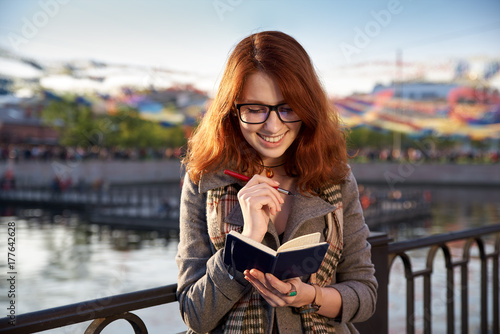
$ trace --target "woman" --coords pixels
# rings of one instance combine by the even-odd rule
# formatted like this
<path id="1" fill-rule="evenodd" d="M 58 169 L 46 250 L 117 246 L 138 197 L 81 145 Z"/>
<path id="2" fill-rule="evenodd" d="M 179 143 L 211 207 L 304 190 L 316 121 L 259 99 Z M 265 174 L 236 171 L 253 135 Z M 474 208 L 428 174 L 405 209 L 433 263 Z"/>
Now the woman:
<path id="1" fill-rule="evenodd" d="M 356 183 L 348 166 L 344 135 L 339 124 L 338 115 L 327 98 L 306 52 L 296 40 L 284 33 L 269 31 L 251 35 L 240 42 L 230 56 L 215 99 L 189 142 L 187 154 L 184 160 L 187 170 L 181 198 L 180 241 L 176 260 L 179 268 L 178 295 L 182 316 L 190 332 L 237 333 L 351 333 L 357 331 L 351 323 L 367 320 L 375 310 L 377 284 L 370 258 L 370 246 L 366 240 L 369 233 L 362 214 Z M 299 277 L 282 281 L 273 276 L 254 269 L 242 273 L 233 271 L 223 262 L 225 237 L 231 229 L 275 249 L 282 243 L 302 235 L 319 231 L 330 247 L 318 272 L 306 277 Z M 246 184 L 223 173 L 225 168 L 252 177 Z M 275 189 L 278 185 L 293 192 L 294 196 L 282 194 Z"/>

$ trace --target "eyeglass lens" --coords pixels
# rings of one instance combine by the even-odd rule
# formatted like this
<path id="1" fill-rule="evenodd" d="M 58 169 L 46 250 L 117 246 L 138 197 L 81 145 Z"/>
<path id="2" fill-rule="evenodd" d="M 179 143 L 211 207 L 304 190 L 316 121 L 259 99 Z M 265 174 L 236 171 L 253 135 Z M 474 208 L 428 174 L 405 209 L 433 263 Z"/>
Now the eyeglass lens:
<path id="1" fill-rule="evenodd" d="M 240 107 L 240 113 L 242 121 L 250 123 L 263 123 L 267 119 L 271 109 L 269 106 L 254 104 L 256 105 L 244 105 Z M 288 105 L 284 104 L 284 105 L 277 106 L 277 109 L 280 119 L 285 122 L 292 122 L 300 120 L 298 116 Z"/>

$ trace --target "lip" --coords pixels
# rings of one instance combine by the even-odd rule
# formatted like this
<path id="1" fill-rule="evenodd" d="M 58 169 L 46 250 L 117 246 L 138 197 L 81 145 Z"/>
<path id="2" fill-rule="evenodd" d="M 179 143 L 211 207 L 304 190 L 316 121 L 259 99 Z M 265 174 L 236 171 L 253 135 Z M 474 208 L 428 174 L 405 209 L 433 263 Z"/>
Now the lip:
<path id="1" fill-rule="evenodd" d="M 266 146 L 270 146 L 269 145 L 273 146 L 277 146 L 281 144 L 286 135 L 288 131 L 284 133 L 279 135 L 275 135 L 269 136 L 258 133 L 257 134 L 261 141 L 265 143 Z"/>

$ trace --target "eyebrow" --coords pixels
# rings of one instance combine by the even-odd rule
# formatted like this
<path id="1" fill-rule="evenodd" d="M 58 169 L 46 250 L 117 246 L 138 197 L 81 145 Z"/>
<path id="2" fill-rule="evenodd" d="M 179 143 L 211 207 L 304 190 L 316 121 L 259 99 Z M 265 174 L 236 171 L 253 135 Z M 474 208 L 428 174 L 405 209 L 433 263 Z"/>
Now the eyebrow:
<path id="1" fill-rule="evenodd" d="M 240 102 L 237 103 L 240 104 L 246 104 L 248 103 L 255 104 L 272 105 L 274 104 L 271 104 L 265 103 L 261 101 L 257 100 L 244 100 Z M 282 100 L 281 101 L 273 105 L 279 105 L 280 104 L 286 103 L 286 101 Z"/>

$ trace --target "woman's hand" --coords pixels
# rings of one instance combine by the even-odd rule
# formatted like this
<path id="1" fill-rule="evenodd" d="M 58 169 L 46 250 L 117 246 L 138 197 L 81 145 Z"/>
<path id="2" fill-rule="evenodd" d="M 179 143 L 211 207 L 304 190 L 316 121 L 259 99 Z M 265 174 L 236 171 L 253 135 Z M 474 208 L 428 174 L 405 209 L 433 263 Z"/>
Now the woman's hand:
<path id="1" fill-rule="evenodd" d="M 279 192 L 273 187 L 277 187 L 279 183 L 261 175 L 254 175 L 238 193 L 238 199 L 243 213 L 244 225 L 242 234 L 255 240 L 261 242 L 268 228 L 268 224 L 270 217 L 281 211 L 281 206 L 284 202 Z"/>
<path id="2" fill-rule="evenodd" d="M 280 280 L 271 274 L 264 274 L 261 271 L 254 269 L 244 271 L 245 279 L 252 284 L 266 301 L 273 307 L 282 307 L 286 306 L 293 307 L 299 307 L 310 303 L 314 300 L 315 292 L 314 287 L 301 281 L 300 278 L 294 278 L 283 281 Z M 295 296 L 290 296 L 289 292 L 295 290 L 296 292 Z"/>

